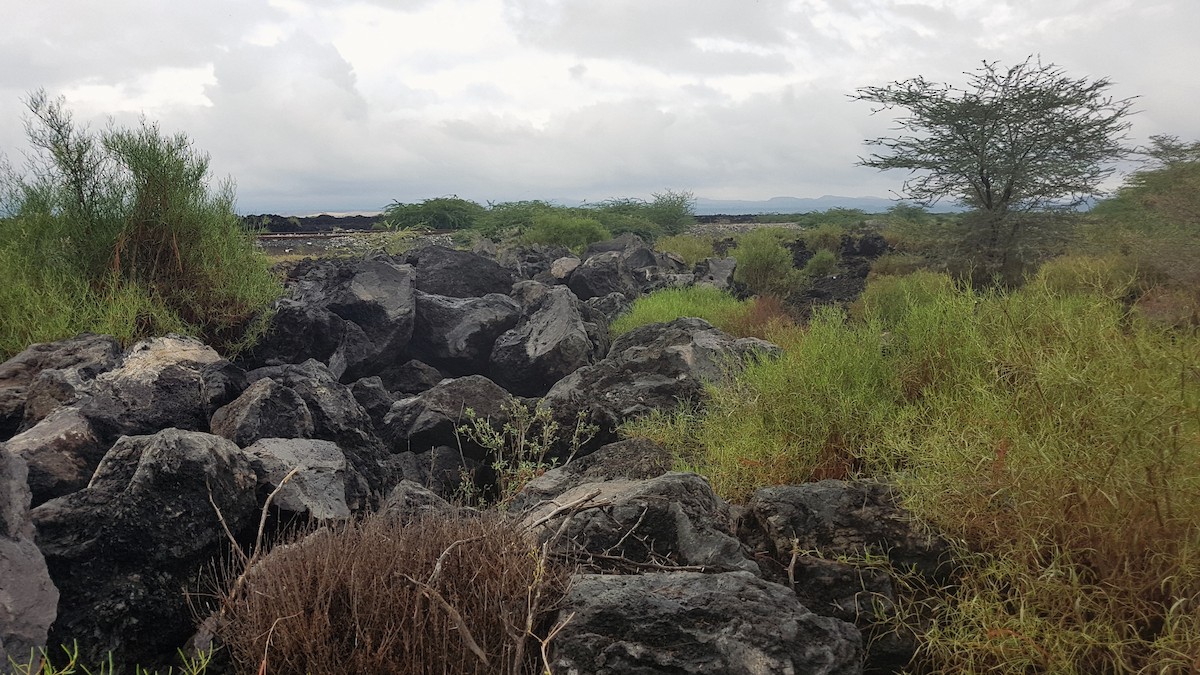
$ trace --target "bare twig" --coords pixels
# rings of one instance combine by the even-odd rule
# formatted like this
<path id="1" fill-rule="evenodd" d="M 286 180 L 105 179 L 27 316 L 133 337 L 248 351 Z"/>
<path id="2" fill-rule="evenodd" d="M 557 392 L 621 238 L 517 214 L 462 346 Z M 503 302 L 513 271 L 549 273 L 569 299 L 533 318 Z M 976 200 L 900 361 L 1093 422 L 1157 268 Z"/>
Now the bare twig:
<path id="1" fill-rule="evenodd" d="M 532 531 L 563 513 L 566 512 L 578 511 L 580 506 L 585 504 L 601 494 L 601 490 L 596 489 L 576 500 L 567 504 L 560 506 L 545 516 L 530 524 L 524 527 L 528 531 Z M 588 507 L 595 508 L 605 505 L 599 503 Z"/>
<path id="2" fill-rule="evenodd" d="M 798 537 L 791 540 L 791 559 L 787 569 L 789 584 L 793 590 L 796 588 L 795 569 L 800 554 L 799 541 Z"/>
<path id="3" fill-rule="evenodd" d="M 641 513 L 636 523 L 623 534 L 616 544 L 609 548 L 609 551 L 620 550 L 623 544 L 643 522 L 648 512 L 649 506 L 644 505 Z"/>
<path id="4" fill-rule="evenodd" d="M 549 631 L 545 639 L 540 641 L 541 645 L 541 652 L 546 675 L 553 675 L 551 669 L 550 661 L 548 651 L 550 643 L 570 622 L 574 617 L 576 613 L 571 613 L 566 617 L 558 621 Z"/>
<path id="5" fill-rule="evenodd" d="M 300 616 L 300 612 L 288 616 L 276 618 L 268 630 L 266 636 L 262 658 L 260 664 L 259 673 L 265 675 L 267 671 L 268 655 L 269 650 L 273 633 L 277 625 L 282 621 Z"/>
<path id="6" fill-rule="evenodd" d="M 227 537 L 231 543 L 232 549 L 236 552 L 244 566 L 249 563 L 249 558 L 243 550 L 231 531 L 220 509 L 213 498 L 211 487 L 206 477 L 205 481 L 207 492 L 208 500 L 212 506 L 221 525 Z"/>
<path id="7" fill-rule="evenodd" d="M 694 565 L 690 566 L 682 565 L 665 565 L 653 562 L 639 562 L 630 560 L 624 557 L 597 553 L 588 554 L 589 559 L 595 559 L 607 561 L 617 564 L 626 565 L 638 569 L 650 569 L 660 571 L 692 571 L 703 572 L 708 568 L 701 565 Z"/>
<path id="8" fill-rule="evenodd" d="M 461 545 L 485 539 L 488 535 L 480 535 L 466 539 L 457 540 L 450 544 L 439 556 L 427 582 L 431 586 L 440 574 L 444 563 L 450 553 L 457 547 Z"/>
<path id="9" fill-rule="evenodd" d="M 447 613 L 457 628 L 465 646 L 486 666 L 490 665 L 487 655 L 478 645 L 459 612 L 451 605 L 445 599 L 437 590 L 424 583 L 417 580 L 406 574 L 398 574 L 399 577 L 404 579 L 416 587 L 422 594 L 442 607 Z"/>
<path id="10" fill-rule="evenodd" d="M 269 513 L 269 507 L 276 496 L 291 479 L 301 470 L 302 466 L 296 466 L 286 474 L 273 491 L 268 496 L 262 508 L 259 525 L 255 541 L 254 547 L 251 553 L 250 562 L 252 562 L 260 556 L 262 540 L 266 523 Z"/>

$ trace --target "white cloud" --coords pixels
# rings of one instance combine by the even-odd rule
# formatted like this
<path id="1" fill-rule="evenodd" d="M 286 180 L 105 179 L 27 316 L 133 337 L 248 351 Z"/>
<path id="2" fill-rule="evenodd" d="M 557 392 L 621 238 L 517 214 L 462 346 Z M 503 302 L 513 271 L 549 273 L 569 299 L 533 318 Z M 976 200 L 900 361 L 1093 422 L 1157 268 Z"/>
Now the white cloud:
<path id="1" fill-rule="evenodd" d="M 375 208 L 389 201 L 455 194 L 478 199 L 639 197 L 669 187 L 722 198 L 886 194 L 905 178 L 855 167 L 863 139 L 885 134 L 889 121 L 846 97 L 857 87 L 917 76 L 958 82 L 983 59 L 1012 63 L 1037 53 L 1077 76 L 1112 78 L 1117 96 L 1141 95 L 1134 136 L 1165 133 L 1200 139 L 1200 91 L 1189 85 L 1191 64 L 1200 61 L 1200 45 L 1189 28 L 1200 24 L 1200 3 L 1171 0 L 611 0 L 215 0 L 205 3 L 63 0 L 49 4 L 26 3 L 8 11 L 0 30 L 0 145 L 11 156 L 23 148 L 20 99 L 38 86 L 65 95 L 82 120 L 102 124 L 108 114 L 127 121 L 143 111 L 169 131 L 184 130 L 212 157 L 214 170 L 236 177 L 244 210 L 294 211 Z"/>

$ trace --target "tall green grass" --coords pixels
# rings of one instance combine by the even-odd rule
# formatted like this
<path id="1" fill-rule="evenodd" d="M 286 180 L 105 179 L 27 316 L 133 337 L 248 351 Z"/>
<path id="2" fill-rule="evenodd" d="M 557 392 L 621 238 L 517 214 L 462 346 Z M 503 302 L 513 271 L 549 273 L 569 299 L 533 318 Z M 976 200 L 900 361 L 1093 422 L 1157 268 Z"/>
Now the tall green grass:
<path id="1" fill-rule="evenodd" d="M 0 208 L 6 216 L 0 220 L 0 292 L 5 310 L 0 331 L 0 359 L 36 341 L 60 339 L 84 330 L 114 334 L 128 340 L 172 330 L 193 333 L 219 349 L 234 351 L 251 339 L 267 307 L 281 292 L 281 286 L 268 269 L 267 258 L 256 251 L 233 208 L 234 197 L 231 183 L 210 184 L 207 157 L 195 151 L 185 134 L 164 135 L 155 124 L 145 121 L 135 129 L 111 128 L 99 136 L 76 126 L 62 102 L 39 92 L 30 97 L 29 138 L 34 150 L 26 174 L 5 166 L 0 179 Z"/>
<path id="2" fill-rule="evenodd" d="M 614 320 L 609 329 L 613 336 L 621 335 L 643 325 L 672 321 L 682 317 L 695 317 L 704 319 L 718 328 L 728 326 L 746 311 L 747 303 L 738 300 L 727 293 L 710 286 L 691 286 L 693 287 L 663 289 L 638 298 L 627 311 Z"/>
<path id="3" fill-rule="evenodd" d="M 737 236 L 737 246 L 729 252 L 737 261 L 734 277 L 735 281 L 745 285 L 752 293 L 785 296 L 804 284 L 804 277 L 794 268 L 791 252 L 783 245 L 782 240 L 796 235 L 787 231 L 771 228 L 759 228 Z"/>
<path id="4" fill-rule="evenodd" d="M 829 309 L 817 313 L 808 328 L 781 331 L 773 338 L 787 350 L 782 359 L 750 365 L 733 385 L 713 387 L 706 413 L 685 412 L 644 422 L 634 431 L 674 443 L 683 465 L 706 473 L 719 493 L 738 502 L 764 484 L 799 482 L 829 476 L 867 476 L 895 481 L 910 509 L 956 542 L 964 565 L 955 586 L 921 591 L 934 599 L 907 607 L 923 636 L 914 672 L 1192 672 L 1200 652 L 1200 339 L 1194 331 L 1170 331 L 1144 321 L 1121 300 L 1121 271 L 1094 260 L 1049 269 L 1013 293 L 977 292 L 931 272 L 874 280 L 850 317 Z"/>
<path id="5" fill-rule="evenodd" d="M 713 237 L 706 237 L 684 234 L 679 234 L 660 238 L 655 243 L 655 248 L 660 251 L 673 253 L 681 257 L 688 265 L 692 266 L 701 261 L 714 255 Z"/>

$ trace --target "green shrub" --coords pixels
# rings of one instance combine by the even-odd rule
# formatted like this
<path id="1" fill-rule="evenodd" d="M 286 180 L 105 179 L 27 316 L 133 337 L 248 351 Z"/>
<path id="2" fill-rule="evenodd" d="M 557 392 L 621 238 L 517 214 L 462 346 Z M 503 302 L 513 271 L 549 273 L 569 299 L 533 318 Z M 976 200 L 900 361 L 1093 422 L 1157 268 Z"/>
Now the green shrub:
<path id="1" fill-rule="evenodd" d="M 663 233 L 662 228 L 637 210 L 627 211 L 623 206 L 615 205 L 611 202 L 606 202 L 605 205 L 580 210 L 588 216 L 597 220 L 614 235 L 629 233 L 637 235 L 647 242 L 655 242 Z M 630 200 L 619 200 L 623 203 Z"/>
<path id="2" fill-rule="evenodd" d="M 0 329 L 0 351 L 7 355 L 26 346 L 20 342 L 60 339 L 84 329 L 135 339 L 168 330 L 193 333 L 218 349 L 235 351 L 253 337 L 255 322 L 282 291 L 233 210 L 234 196 L 228 181 L 214 190 L 208 184 L 208 158 L 194 150 L 184 134 L 168 136 L 146 121 L 137 129 L 111 128 L 99 137 L 75 127 L 61 100 L 51 101 L 40 91 L 28 100 L 33 117 L 28 132 L 35 151 L 29 176 L 7 169 L 3 177 L 6 218 L 0 221 L 0 249 L 6 298 L 14 309 Z"/>
<path id="3" fill-rule="evenodd" d="M 876 325 L 849 329 L 842 314 L 829 307 L 818 308 L 806 329 L 786 328 L 767 336 L 786 350 L 781 358 L 749 364 L 733 385 L 711 387 L 706 412 L 683 437 L 695 439 L 696 447 L 676 450 L 686 465 L 706 475 L 717 492 L 733 502 L 743 501 L 756 489 L 765 485 L 798 483 L 821 478 L 845 478 L 858 468 L 861 446 L 884 426 L 894 423 L 899 384 L 883 354 L 882 336 Z"/>
<path id="4" fill-rule="evenodd" d="M 837 257 L 833 252 L 826 249 L 820 249 L 806 263 L 800 272 L 804 277 L 815 278 L 829 276 L 835 272 L 837 268 Z"/>
<path id="5" fill-rule="evenodd" d="M 1100 257 L 1076 255 L 1069 255 L 1054 259 L 1043 264 L 1036 274 L 1035 281 L 1056 293 L 1092 293 L 1116 301 L 1130 300 L 1137 294 L 1140 284 L 1138 269 L 1130 259 L 1116 256 Z"/>
<path id="6" fill-rule="evenodd" d="M 840 250 L 842 238 L 849 232 L 845 225 L 833 223 L 823 223 L 818 226 L 802 230 L 800 236 L 810 250 L 818 251 L 823 250 L 835 252 Z"/>
<path id="7" fill-rule="evenodd" d="M 771 337 L 786 349 L 783 358 L 751 365 L 733 384 L 712 387 L 706 414 L 661 415 L 641 422 L 635 432 L 652 436 L 668 429 L 684 445 L 673 447 L 685 465 L 707 474 L 716 490 L 736 502 L 764 483 L 787 483 L 852 474 L 893 481 L 915 516 L 938 527 L 956 546 L 963 565 L 951 587 L 920 590 L 904 610 L 921 643 L 912 672 L 1188 672 L 1200 650 L 1200 393 L 1200 334 L 1155 328 L 1116 300 L 1119 272 L 1075 261 L 1036 277 L 1018 291 L 980 293 L 928 272 L 872 280 L 849 322 L 833 310 L 818 311 L 807 330 L 782 331 Z"/>
<path id="8" fill-rule="evenodd" d="M 578 253 L 591 243 L 610 239 L 612 235 L 598 220 L 552 211 L 535 214 L 532 223 L 521 236 L 521 242 L 528 244 L 562 245 Z"/>
<path id="9" fill-rule="evenodd" d="M 634 233 L 651 243 L 660 236 L 681 234 L 693 225 L 693 195 L 689 192 L 666 191 L 654 194 L 651 202 L 633 198 L 611 199 L 587 207 L 613 234 Z"/>
<path id="10" fill-rule="evenodd" d="M 506 202 L 491 204 L 484 214 L 476 223 L 475 227 L 484 237 L 499 238 L 507 234 L 519 235 L 533 225 L 536 216 L 549 213 L 563 212 L 566 210 L 541 200 L 527 200 L 529 201 Z"/>
<path id="11" fill-rule="evenodd" d="M 715 326 L 724 329 L 746 311 L 747 304 L 714 287 L 701 285 L 682 288 L 663 289 L 638 298 L 626 312 L 614 320 L 610 328 L 612 335 L 617 336 L 644 325 L 667 322 L 683 317 L 695 317 L 704 319 Z"/>
<path id="12" fill-rule="evenodd" d="M 475 227 L 483 218 L 486 212 L 482 206 L 475 202 L 455 197 L 443 197 L 424 200 L 419 203 L 405 203 L 394 201 L 384 209 L 381 221 L 384 227 L 397 230 L 409 229 L 460 230 Z"/>
<path id="13" fill-rule="evenodd" d="M 689 266 L 693 266 L 700 261 L 714 255 L 713 241 L 712 237 L 703 237 L 692 235 L 681 234 L 659 238 L 655 243 L 655 248 L 660 251 L 673 253 L 681 257 Z"/>
<path id="14" fill-rule="evenodd" d="M 908 253 L 890 252 L 881 256 L 872 262 L 868 276 L 871 279 L 882 276 L 901 276 L 911 274 L 919 270 L 928 269 L 930 263 L 922 256 Z"/>
<path id="15" fill-rule="evenodd" d="M 655 224 L 667 235 L 678 235 L 688 230 L 694 223 L 694 196 L 692 192 L 665 190 L 667 191 L 652 194 L 653 198 L 646 210 L 646 218 Z"/>
<path id="16" fill-rule="evenodd" d="M 760 294 L 786 295 L 798 285 L 798 276 L 793 267 L 791 252 L 783 246 L 774 232 L 766 229 L 758 229 L 743 234 L 737 238 L 737 245 L 730 253 L 738 261 L 734 274 L 735 280 L 747 286 L 753 293 Z"/>

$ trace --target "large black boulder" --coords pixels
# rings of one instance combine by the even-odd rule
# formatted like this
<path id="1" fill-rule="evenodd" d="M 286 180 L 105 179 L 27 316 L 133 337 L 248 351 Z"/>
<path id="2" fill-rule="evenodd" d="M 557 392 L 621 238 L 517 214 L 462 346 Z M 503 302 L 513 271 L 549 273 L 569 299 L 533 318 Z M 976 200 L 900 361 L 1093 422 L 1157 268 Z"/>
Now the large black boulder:
<path id="1" fill-rule="evenodd" d="M 367 479 L 373 491 L 381 493 L 389 489 L 394 480 L 387 467 L 387 450 L 376 433 L 371 418 L 354 396 L 350 388 L 337 380 L 325 365 L 312 359 L 303 363 L 259 368 L 246 374 L 251 383 L 268 377 L 296 393 L 307 408 L 313 423 L 312 438 L 333 441 L 345 453 L 355 470 Z"/>
<path id="2" fill-rule="evenodd" d="M 266 377 L 255 381 L 236 399 L 216 411 L 211 420 L 211 433 L 227 438 L 243 448 L 262 438 L 312 438 L 315 429 L 312 415 L 305 402 L 296 391 L 270 378 Z"/>
<path id="3" fill-rule="evenodd" d="M 415 315 L 415 272 L 410 266 L 397 264 L 387 256 L 380 255 L 361 259 L 327 259 L 301 262 L 291 273 L 287 297 L 277 302 L 264 339 L 241 361 L 245 367 L 272 366 L 314 359 L 327 364 L 332 372 L 345 383 L 375 374 L 395 362 L 404 352 L 412 335 Z"/>
<path id="4" fill-rule="evenodd" d="M 847 675 L 862 673 L 862 639 L 855 627 L 840 620 L 819 616 L 805 608 L 790 590 L 743 571 L 712 574 L 680 572 L 634 575 L 577 575 L 558 614 L 565 625 L 549 646 L 550 668 L 555 672 L 597 675 L 649 675 L 663 673 L 727 675 L 756 675 L 768 673 Z"/>
<path id="5" fill-rule="evenodd" d="M 236 534 L 256 521 L 255 475 L 245 454 L 229 440 L 205 433 L 168 429 L 149 436 L 125 436 L 106 454 L 87 488 L 43 504 L 32 511 L 38 546 L 46 557 L 52 579 L 61 592 L 58 615 L 50 631 L 49 644 L 77 644 L 83 661 L 97 664 L 112 654 L 114 662 L 153 668 L 168 665 L 195 628 L 184 590 L 199 590 L 198 576 L 228 552 L 228 541 L 221 520 Z"/>
<path id="6" fill-rule="evenodd" d="M 547 288 L 537 300 L 531 302 L 519 324 L 496 339 L 491 353 L 488 375 L 507 390 L 521 396 L 543 396 L 557 382 L 579 368 L 597 362 L 608 350 L 607 319 L 581 302 L 566 287 Z"/>
<path id="7" fill-rule="evenodd" d="M 101 442 L 90 422 L 74 409 L 69 407 L 56 410 L 31 428 L 15 436 L 6 443 L 6 452 L 18 455 L 25 460 L 28 468 L 28 483 L 32 496 L 32 505 L 36 506 L 48 500 L 74 492 L 85 487 L 110 445 Z"/>
<path id="8" fill-rule="evenodd" d="M 514 274 L 492 259 L 469 252 L 456 250 L 436 245 L 431 245 L 415 249 L 405 254 L 403 260 L 416 269 L 416 288 L 426 293 L 460 298 L 484 296 L 489 293 L 507 294 L 514 280 Z"/>
<path id="9" fill-rule="evenodd" d="M 217 409 L 235 399 L 247 385 L 245 373 L 209 347 L 192 338 L 171 335 L 139 342 L 126 352 L 120 367 L 103 373 L 87 384 L 86 393 L 75 406 L 91 423 L 102 442 L 111 443 L 121 436 L 149 434 L 171 427 L 208 432 L 210 418 Z"/>
<path id="10" fill-rule="evenodd" d="M 489 293 L 479 297 L 462 298 L 430 294 L 418 291 L 416 320 L 410 351 L 414 357 L 454 376 L 478 374 L 486 371 L 489 357 L 497 337 L 515 326 L 521 313 L 521 308 L 511 297 L 496 293 Z"/>
<path id="11" fill-rule="evenodd" d="M 23 428 L 28 428 L 51 410 L 43 410 L 40 414 L 27 416 L 26 406 L 29 389 L 42 374 L 57 371 L 58 378 L 74 387 L 118 366 L 122 351 L 116 339 L 110 336 L 83 333 L 75 337 L 49 343 L 33 344 L 0 365 L 0 441 L 6 440 Z"/>
<path id="12" fill-rule="evenodd" d="M 541 523 L 535 530 L 536 537 L 554 552 L 597 570 L 625 572 L 676 566 L 692 567 L 706 571 L 744 570 L 759 574 L 759 569 L 746 548 L 733 535 L 733 523 L 728 505 L 715 494 L 705 479 L 697 474 L 671 472 L 653 478 L 637 480 L 614 478 L 578 484 L 557 495 L 551 500 L 539 502 L 522 513 L 526 523 Z M 575 512 L 560 510 L 558 506 L 583 502 L 589 507 Z"/>
<path id="13" fill-rule="evenodd" d="M 397 401 L 384 419 L 384 438 L 393 453 L 411 452 L 424 453 L 440 446 L 460 448 L 463 455 L 477 460 L 486 458 L 487 450 L 459 434 L 458 427 L 471 423 L 468 410 L 481 419 L 487 420 L 498 429 L 509 419 L 508 407 L 515 402 L 511 395 L 486 377 L 475 375 L 445 381 L 417 396 Z"/>

